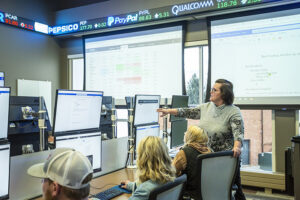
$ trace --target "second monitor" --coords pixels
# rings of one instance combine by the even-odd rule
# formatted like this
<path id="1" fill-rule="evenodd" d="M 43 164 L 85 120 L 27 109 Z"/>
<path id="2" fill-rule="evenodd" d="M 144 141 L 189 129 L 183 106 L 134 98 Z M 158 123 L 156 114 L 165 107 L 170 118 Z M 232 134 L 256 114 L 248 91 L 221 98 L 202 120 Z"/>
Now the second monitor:
<path id="1" fill-rule="evenodd" d="M 55 110 L 54 125 L 54 132 L 55 136 L 60 135 L 64 135 L 70 133 L 74 134 L 74 132 L 80 133 L 87 131 L 99 131 L 101 111 L 103 92 L 99 91 L 81 91 L 61 90 L 57 90 Z"/>
<path id="2" fill-rule="evenodd" d="M 138 126 L 142 125 L 158 123 L 159 117 L 159 115 L 157 111 L 155 111 L 159 108 L 160 102 L 160 95 L 136 95 L 135 98 L 134 120 L 134 126 Z"/>
<path id="3" fill-rule="evenodd" d="M 101 148 L 102 150 L 101 143 L 101 133 L 99 132 L 95 132 L 93 133 L 89 133 L 73 135 L 57 136 L 55 139 L 56 148 L 63 147 L 72 148 L 83 153 L 83 155 L 87 156 L 91 163 L 94 171 L 100 171 L 101 169 Z"/>
<path id="4" fill-rule="evenodd" d="M 184 133 L 186 132 L 187 128 L 187 120 L 181 120 L 177 121 L 171 122 L 171 142 L 170 147 L 173 148 L 180 146 L 182 146 L 184 143 Z"/>
<path id="5" fill-rule="evenodd" d="M 189 96 L 183 95 L 173 95 L 172 98 L 171 108 L 183 108 L 188 107 L 188 104 Z M 170 115 L 170 120 L 171 122 L 179 120 L 183 120 L 186 118 L 177 117 L 173 115 Z"/>
<path id="6" fill-rule="evenodd" d="M 142 126 L 136 127 L 135 140 L 135 147 L 137 148 L 139 143 L 144 137 L 151 136 L 159 136 L 160 130 L 160 126 L 158 125 L 148 125 L 146 126 Z"/>

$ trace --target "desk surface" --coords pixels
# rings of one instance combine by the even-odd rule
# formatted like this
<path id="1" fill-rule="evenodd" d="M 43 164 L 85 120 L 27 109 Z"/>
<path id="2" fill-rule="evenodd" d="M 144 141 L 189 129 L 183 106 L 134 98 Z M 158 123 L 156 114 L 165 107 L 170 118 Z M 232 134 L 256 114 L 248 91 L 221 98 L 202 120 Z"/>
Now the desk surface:
<path id="1" fill-rule="evenodd" d="M 100 177 L 95 178 L 91 181 L 90 194 L 92 195 L 100 192 L 110 188 L 116 185 L 119 185 L 122 180 L 127 180 L 134 181 L 135 177 L 135 169 L 129 169 L 125 168 L 108 174 Z M 131 195 L 132 194 L 127 194 L 125 193 L 115 198 L 112 199 L 114 200 L 127 200 Z M 36 198 L 36 200 L 42 200 L 42 197 L 38 197 L 40 198 Z"/>
<path id="2" fill-rule="evenodd" d="M 135 169 L 129 169 L 125 168 L 109 174 L 96 178 L 91 181 L 91 186 L 90 195 L 95 194 L 110 188 L 116 185 L 119 185 L 122 180 L 127 180 L 134 181 L 135 177 Z M 125 193 L 115 198 L 112 199 L 116 200 L 127 200 L 131 195 L 132 194 L 127 194 Z"/>

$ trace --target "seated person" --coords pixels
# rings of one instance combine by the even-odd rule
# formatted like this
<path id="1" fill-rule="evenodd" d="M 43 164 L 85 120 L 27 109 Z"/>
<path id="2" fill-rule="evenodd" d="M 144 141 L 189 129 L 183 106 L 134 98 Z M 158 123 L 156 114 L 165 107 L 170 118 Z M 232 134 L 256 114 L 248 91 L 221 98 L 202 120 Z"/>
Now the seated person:
<path id="1" fill-rule="evenodd" d="M 93 174 L 93 170 L 90 161 L 84 155 L 79 152 L 72 149 L 66 148 L 56 148 L 53 153 L 49 155 L 48 159 L 43 163 L 36 164 L 30 167 L 27 171 L 28 174 L 34 177 L 42 178 L 42 184 L 43 200 L 87 200 L 90 190 L 90 186 L 89 182 L 92 180 Z"/>
<path id="2" fill-rule="evenodd" d="M 133 200 L 145 200 L 149 199 L 149 195 L 152 190 L 159 186 L 175 179 L 175 169 L 172 165 L 171 157 L 168 154 L 168 149 L 165 143 L 159 137 L 149 136 L 142 139 L 138 145 L 137 152 L 137 173 L 136 171 L 137 180 L 136 182 L 122 181 L 123 186 L 122 187 L 127 189 L 133 191 L 132 196 L 128 199 Z"/>
<path id="3" fill-rule="evenodd" d="M 187 182 L 186 187 L 184 192 L 184 196 L 188 196 L 193 198 L 194 194 L 193 190 L 194 191 L 197 190 L 196 184 L 197 182 L 197 176 L 196 178 L 197 170 L 197 159 L 196 159 L 199 154 L 206 154 L 211 152 L 211 150 L 207 147 L 208 137 L 205 131 L 197 126 L 190 126 L 186 132 L 185 131 L 184 139 L 184 143 L 185 143 L 182 149 L 178 152 L 173 161 L 173 165 L 175 166 L 176 170 L 176 175 L 179 176 L 183 174 L 187 174 Z"/>

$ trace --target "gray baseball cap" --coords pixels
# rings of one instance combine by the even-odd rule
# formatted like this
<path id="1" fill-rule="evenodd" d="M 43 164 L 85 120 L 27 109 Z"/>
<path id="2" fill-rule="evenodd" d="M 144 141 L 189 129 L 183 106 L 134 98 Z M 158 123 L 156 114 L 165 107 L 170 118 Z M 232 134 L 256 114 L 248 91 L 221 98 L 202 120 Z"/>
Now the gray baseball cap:
<path id="1" fill-rule="evenodd" d="M 82 184 L 82 182 L 89 174 L 94 173 L 90 162 L 86 156 L 79 152 L 73 149 L 65 148 L 57 148 L 50 154 L 46 162 L 33 165 L 27 171 L 28 174 L 34 177 L 43 178 L 48 178 L 55 181 L 59 184 L 68 188 L 75 189 L 80 189 L 86 187 L 89 183 Z"/>

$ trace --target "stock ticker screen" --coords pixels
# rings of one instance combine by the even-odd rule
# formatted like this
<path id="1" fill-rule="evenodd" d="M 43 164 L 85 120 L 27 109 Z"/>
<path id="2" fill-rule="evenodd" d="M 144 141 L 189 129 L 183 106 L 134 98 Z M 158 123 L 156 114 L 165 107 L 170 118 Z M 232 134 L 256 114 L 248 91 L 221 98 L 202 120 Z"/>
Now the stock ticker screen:
<path id="1" fill-rule="evenodd" d="M 159 20 L 192 14 L 194 13 L 209 12 L 224 9 L 230 8 L 241 7 L 263 3 L 278 1 L 286 1 L 284 0 L 203 0 L 201 1 L 196 1 L 188 3 L 179 4 L 171 5 L 159 8 L 149 9 L 145 9 L 138 11 L 125 14 L 104 17 L 95 19 L 85 20 L 79 22 L 75 22 L 67 24 L 50 26 L 37 22 L 33 20 L 27 19 L 5 12 L 0 11 L 0 23 L 2 23 L 29 30 L 39 32 L 50 35 L 59 35 L 77 32 L 95 30 L 126 25 L 131 24 Z"/>

